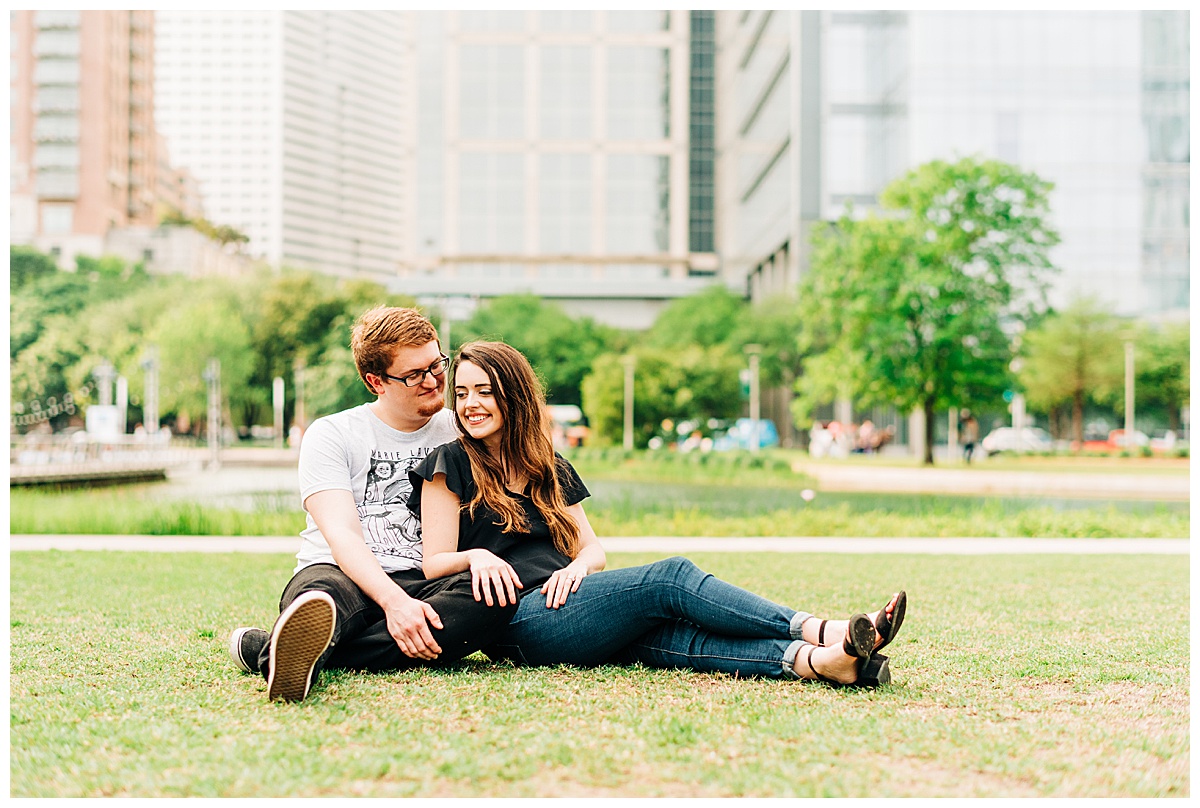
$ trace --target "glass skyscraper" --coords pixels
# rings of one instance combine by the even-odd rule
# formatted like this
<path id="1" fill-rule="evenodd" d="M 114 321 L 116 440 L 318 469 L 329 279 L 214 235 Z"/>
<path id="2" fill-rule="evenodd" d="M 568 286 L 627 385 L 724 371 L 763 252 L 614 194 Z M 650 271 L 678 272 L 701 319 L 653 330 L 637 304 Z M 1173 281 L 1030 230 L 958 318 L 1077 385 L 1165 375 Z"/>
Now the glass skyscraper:
<path id="1" fill-rule="evenodd" d="M 1081 294 L 1095 295 L 1125 315 L 1186 316 L 1188 308 L 1189 129 L 1188 16 L 1187 12 L 1065 11 L 973 12 L 772 12 L 718 11 L 719 160 L 718 249 L 729 281 L 744 279 L 752 298 L 793 288 L 804 268 L 807 234 L 814 221 L 839 217 L 848 201 L 864 212 L 887 183 L 925 161 L 978 155 L 1012 162 L 1055 183 L 1051 199 L 1053 220 L 1063 239 L 1051 256 L 1062 271 L 1051 294 L 1058 306 Z"/>

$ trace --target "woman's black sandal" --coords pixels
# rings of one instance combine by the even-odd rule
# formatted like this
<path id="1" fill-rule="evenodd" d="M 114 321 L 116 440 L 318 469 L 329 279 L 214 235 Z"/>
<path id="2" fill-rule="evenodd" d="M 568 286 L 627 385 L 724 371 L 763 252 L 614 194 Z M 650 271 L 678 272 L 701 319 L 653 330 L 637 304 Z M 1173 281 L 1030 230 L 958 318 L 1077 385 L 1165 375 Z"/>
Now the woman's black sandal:
<path id="1" fill-rule="evenodd" d="M 904 620 L 906 607 L 906 592 L 901 590 L 896 597 L 896 601 L 891 617 L 886 612 L 886 607 L 878 612 L 875 624 L 875 628 L 882 641 L 876 651 L 882 650 L 886 646 L 895 638 Z M 824 627 L 822 624 L 821 631 L 822 636 Z"/>
<path id="2" fill-rule="evenodd" d="M 878 612 L 875 624 L 875 629 L 878 635 L 883 641 L 875 650 L 880 651 L 894 639 L 898 632 L 904 619 L 906 607 L 906 592 L 901 589 L 896 598 L 896 602 L 891 617 L 886 612 L 886 607 Z M 824 646 L 824 636 L 826 625 L 829 621 L 822 618 L 818 630 L 818 645 Z"/>
<path id="3" fill-rule="evenodd" d="M 805 662 L 815 677 L 836 687 L 875 687 L 890 683 L 890 672 L 888 668 L 888 657 L 874 653 L 874 645 L 876 641 L 876 628 L 865 614 L 855 614 L 849 620 L 842 650 L 848 655 L 858 659 L 856 680 L 852 683 L 840 683 L 817 672 L 811 661 L 811 656 L 817 646 L 809 645 L 809 652 Z M 824 621 L 819 632 L 822 637 L 824 632 Z"/>

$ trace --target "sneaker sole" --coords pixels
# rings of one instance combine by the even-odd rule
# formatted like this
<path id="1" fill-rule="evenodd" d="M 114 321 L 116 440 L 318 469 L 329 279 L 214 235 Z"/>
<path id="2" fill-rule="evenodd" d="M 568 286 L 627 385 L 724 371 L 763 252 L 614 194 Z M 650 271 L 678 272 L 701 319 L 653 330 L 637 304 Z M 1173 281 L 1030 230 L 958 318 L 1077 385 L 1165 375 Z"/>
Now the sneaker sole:
<path id="1" fill-rule="evenodd" d="M 270 656 L 270 674 L 268 682 L 268 699 L 295 702 L 303 700 L 311 688 L 313 671 L 316 663 L 330 643 L 334 626 L 334 606 L 329 596 L 322 593 L 307 593 L 299 598 L 281 615 L 278 626 L 272 634 Z"/>

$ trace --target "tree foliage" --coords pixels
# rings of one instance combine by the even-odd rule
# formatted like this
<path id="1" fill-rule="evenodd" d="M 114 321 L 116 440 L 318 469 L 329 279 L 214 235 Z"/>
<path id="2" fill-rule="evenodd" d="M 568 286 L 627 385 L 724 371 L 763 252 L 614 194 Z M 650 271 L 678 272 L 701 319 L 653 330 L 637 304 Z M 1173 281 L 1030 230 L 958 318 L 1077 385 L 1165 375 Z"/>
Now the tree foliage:
<path id="1" fill-rule="evenodd" d="M 91 373 L 105 360 L 117 364 L 129 342 L 125 335 L 137 331 L 140 321 L 120 312 L 131 310 L 128 301 L 139 299 L 152 284 L 140 267 L 129 267 L 118 259 L 78 259 L 76 272 L 47 269 L 48 256 L 43 262 L 27 254 L 19 260 L 42 268 L 25 273 L 25 280 L 12 291 L 10 303 L 10 391 L 14 416 L 28 415 L 37 410 L 47 414 L 53 405 L 68 401 L 81 413 L 82 407 L 97 400 Z M 47 419 L 54 429 L 66 426 L 73 412 L 68 408 Z M 132 395 L 134 378 L 130 378 Z"/>
<path id="2" fill-rule="evenodd" d="M 635 361 L 634 378 L 634 444 L 644 448 L 663 420 L 726 418 L 738 415 L 742 405 L 738 375 L 743 363 L 725 345 L 706 347 L 690 345 L 668 353 L 651 346 L 641 346 L 630 352 Z M 624 420 L 624 366 L 620 355 L 610 353 L 599 357 L 583 384 L 583 408 L 589 420 L 594 441 L 603 444 L 617 443 L 622 439 Z"/>
<path id="3" fill-rule="evenodd" d="M 10 245 L 10 295 L 31 281 L 53 275 L 58 271 L 57 266 L 52 258 L 30 247 L 15 245 Z"/>
<path id="4" fill-rule="evenodd" d="M 581 404 L 581 385 L 596 358 L 621 340 L 616 329 L 598 324 L 586 317 L 572 318 L 559 306 L 532 295 L 512 295 L 495 298 L 481 305 L 464 324 L 456 325 L 451 335 L 455 349 L 469 341 L 479 339 L 504 341 L 521 351 L 528 359 L 546 386 L 548 400 L 555 404 Z"/>
<path id="5" fill-rule="evenodd" d="M 760 368 L 761 384 L 765 387 L 790 386 L 803 370 L 800 337 L 802 330 L 802 316 L 798 302 L 793 296 L 779 295 L 767 299 L 754 306 L 746 305 L 741 311 L 738 325 L 728 338 L 727 344 L 735 353 L 743 353 L 747 344 L 758 344 L 762 349 Z"/>
<path id="6" fill-rule="evenodd" d="M 1122 321 L 1092 298 L 1080 298 L 1061 311 L 1048 316 L 1036 327 L 1026 332 L 1022 340 L 1022 361 L 1019 379 L 1031 409 L 1049 414 L 1070 407 L 1073 439 L 1083 444 L 1084 405 L 1088 402 L 1109 399 L 1123 382 L 1123 361 L 1122 332 L 1126 327 Z"/>
<path id="7" fill-rule="evenodd" d="M 695 345 L 709 347 L 730 342 L 741 325 L 747 308 L 745 300 L 722 285 L 714 285 L 697 294 L 674 300 L 660 313 L 646 335 L 645 344 L 663 349 Z"/>
<path id="8" fill-rule="evenodd" d="M 801 288 L 803 376 L 797 386 L 801 416 L 817 403 L 845 394 L 863 406 L 892 404 L 902 409 L 920 408 L 926 416 L 925 463 L 932 464 L 934 413 L 940 409 L 995 401 L 1009 384 L 1010 339 L 1004 326 L 1043 309 L 1051 264 L 1047 252 L 1059 239 L 1047 221 L 1050 184 L 1009 164 L 968 158 L 954 163 L 935 161 L 921 166 L 890 184 L 880 197 L 888 217 L 851 218 L 851 213 L 814 231 L 812 267 Z"/>
<path id="9" fill-rule="evenodd" d="M 1181 426 L 1181 410 L 1190 403 L 1190 330 L 1187 323 L 1170 323 L 1155 327 L 1145 327 L 1140 330 L 1136 341 L 1135 370 L 1136 412 L 1151 408 L 1162 408 L 1166 414 L 1169 428 L 1179 434 Z M 1124 404 L 1123 399 L 1117 405 L 1117 411 L 1123 414 Z"/>
<path id="10" fill-rule="evenodd" d="M 222 393 L 232 411 L 243 408 L 247 397 L 262 398 L 266 392 L 248 384 L 255 360 L 251 348 L 251 335 L 244 318 L 226 290 L 210 288 L 192 298 L 177 301 L 161 313 L 147 337 L 149 342 L 158 346 L 160 362 L 160 407 L 163 412 L 172 412 L 194 422 L 201 421 L 207 414 L 207 383 L 204 377 L 211 358 L 219 360 Z"/>

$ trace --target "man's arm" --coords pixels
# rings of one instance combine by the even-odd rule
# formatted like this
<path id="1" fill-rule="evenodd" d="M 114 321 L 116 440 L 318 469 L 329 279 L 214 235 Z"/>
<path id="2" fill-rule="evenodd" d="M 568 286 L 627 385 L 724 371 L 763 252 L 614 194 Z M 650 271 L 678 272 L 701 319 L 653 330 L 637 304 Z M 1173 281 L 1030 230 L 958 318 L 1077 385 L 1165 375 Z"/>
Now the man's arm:
<path id="1" fill-rule="evenodd" d="M 444 628 L 440 619 L 431 605 L 408 596 L 385 572 L 374 555 L 366 546 L 353 495 L 346 490 L 325 490 L 310 495 L 303 504 L 328 544 L 337 565 L 361 590 L 384 610 L 390 633 L 403 653 L 410 657 L 428 660 L 436 659 L 441 650 L 429 630 L 429 623 L 439 629 Z"/>

